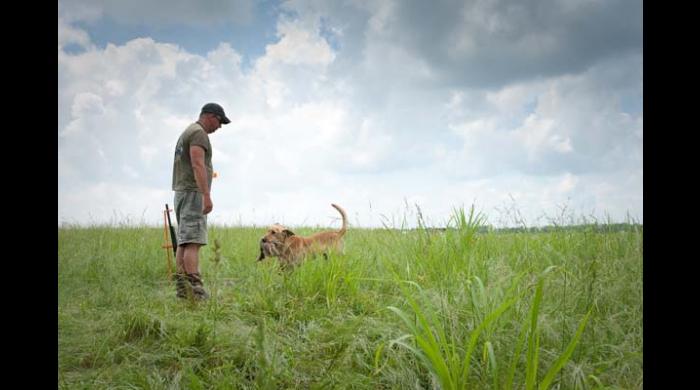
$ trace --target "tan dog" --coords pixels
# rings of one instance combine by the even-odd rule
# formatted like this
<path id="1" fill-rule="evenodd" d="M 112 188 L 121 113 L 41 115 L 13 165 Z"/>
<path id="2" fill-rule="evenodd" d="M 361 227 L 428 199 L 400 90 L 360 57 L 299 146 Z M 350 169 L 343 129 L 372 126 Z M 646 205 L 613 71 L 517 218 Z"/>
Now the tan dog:
<path id="1" fill-rule="evenodd" d="M 320 232 L 307 237 L 295 235 L 292 231 L 279 224 L 272 225 L 261 239 L 260 244 L 260 254 L 257 260 L 260 261 L 267 257 L 278 257 L 281 265 L 286 268 L 287 267 L 297 265 L 307 256 L 320 253 L 326 258 L 329 250 L 339 251 L 343 251 L 343 243 L 342 238 L 346 231 L 347 227 L 347 219 L 345 211 L 339 206 L 335 204 L 330 205 L 337 209 L 341 215 L 342 219 L 342 226 L 340 230 L 336 231 Z"/>

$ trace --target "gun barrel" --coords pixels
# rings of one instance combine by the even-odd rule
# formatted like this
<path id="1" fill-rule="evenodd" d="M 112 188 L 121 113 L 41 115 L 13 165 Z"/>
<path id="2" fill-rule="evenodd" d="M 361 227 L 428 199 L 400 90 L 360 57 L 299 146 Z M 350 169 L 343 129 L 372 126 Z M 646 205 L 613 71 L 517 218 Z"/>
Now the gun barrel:
<path id="1" fill-rule="evenodd" d="M 167 219 L 169 227 L 173 252 L 176 256 L 177 246 L 177 236 L 171 222 L 170 215 L 170 210 L 168 206 L 168 204 L 165 204 Z"/>

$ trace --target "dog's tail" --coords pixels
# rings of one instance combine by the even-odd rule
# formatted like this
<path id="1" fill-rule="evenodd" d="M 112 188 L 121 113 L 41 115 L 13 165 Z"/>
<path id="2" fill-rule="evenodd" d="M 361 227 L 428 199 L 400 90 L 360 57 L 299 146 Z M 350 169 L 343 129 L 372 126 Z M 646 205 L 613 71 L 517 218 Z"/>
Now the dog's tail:
<path id="1" fill-rule="evenodd" d="M 331 204 L 331 206 L 338 210 L 342 217 L 342 226 L 340 230 L 338 232 L 340 236 L 344 235 L 346 231 L 347 227 L 347 217 L 345 211 L 339 206 L 335 204 Z"/>

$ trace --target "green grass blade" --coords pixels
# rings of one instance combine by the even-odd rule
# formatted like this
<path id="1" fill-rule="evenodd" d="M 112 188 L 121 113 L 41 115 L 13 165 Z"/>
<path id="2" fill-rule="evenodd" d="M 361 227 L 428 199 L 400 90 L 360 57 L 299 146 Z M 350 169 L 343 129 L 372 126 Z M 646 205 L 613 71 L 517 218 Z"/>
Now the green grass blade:
<path id="1" fill-rule="evenodd" d="M 498 390 L 498 366 L 497 361 L 493 347 L 492 343 L 490 341 L 486 341 L 484 345 L 484 362 L 488 357 L 488 362 L 489 370 L 492 376 L 493 382 L 493 388 Z"/>
<path id="2" fill-rule="evenodd" d="M 553 365 L 546 374 L 539 386 L 540 390 L 548 389 L 558 372 L 562 369 L 573 353 L 577 345 L 581 338 L 590 315 L 592 311 L 590 308 L 588 312 L 582 320 L 579 325 L 576 333 L 564 352 Z"/>
<path id="3" fill-rule="evenodd" d="M 386 343 L 380 343 L 380 345 L 376 348 L 374 356 L 374 366 L 373 375 L 375 375 L 379 373 L 380 369 L 380 365 L 381 357 L 385 344 Z"/>
<path id="4" fill-rule="evenodd" d="M 483 329 L 489 325 L 490 323 L 498 318 L 520 298 L 516 297 L 505 302 L 494 311 L 487 316 L 471 334 L 467 351 L 463 360 L 463 363 L 461 379 L 462 384 L 466 385 L 469 373 L 471 356 L 476 345 L 479 336 Z"/>
<path id="5" fill-rule="evenodd" d="M 391 306 L 387 307 L 387 308 L 399 316 L 408 327 L 413 334 L 418 334 L 419 332 L 414 323 L 408 316 L 405 312 L 395 307 Z"/>
<path id="6" fill-rule="evenodd" d="M 422 337 L 417 337 L 416 340 L 419 346 L 428 358 L 430 362 L 429 368 L 434 372 L 440 381 L 443 388 L 448 389 L 453 389 L 455 388 L 453 379 L 447 364 L 442 354 L 441 353 L 438 345 Z"/>
<path id="7" fill-rule="evenodd" d="M 528 343 L 526 375 L 526 390 L 534 389 L 537 375 L 538 353 L 538 336 L 537 321 L 539 313 L 539 308 L 542 298 L 544 279 L 541 277 L 537 285 L 536 292 L 530 314 L 530 325 Z"/>
<path id="8" fill-rule="evenodd" d="M 412 308 L 418 320 L 420 327 L 414 325 L 406 313 L 395 307 L 389 307 L 389 309 L 401 317 L 404 322 L 408 325 L 414 335 L 416 342 L 427 358 L 429 364 L 426 366 L 437 376 L 444 388 L 453 388 L 455 379 L 451 373 L 456 370 L 449 370 L 449 351 L 454 350 L 447 342 L 444 330 L 438 326 L 433 327 L 421 310 L 418 304 L 408 291 L 400 284 L 401 289 Z M 433 324 L 440 324 L 435 318 L 433 312 L 429 311 Z M 433 328 L 438 332 L 438 338 L 433 333 Z"/>
<path id="9" fill-rule="evenodd" d="M 513 356 L 511 362 L 506 380 L 503 389 L 509 390 L 513 388 L 513 383 L 516 369 L 519 358 L 526 339 L 527 331 L 529 327 L 529 323 L 528 319 L 525 319 L 522 324 L 521 329 L 515 351 Z"/>
<path id="10" fill-rule="evenodd" d="M 432 333 L 430 327 L 427 326 L 427 322 L 421 322 L 422 329 L 418 329 L 409 318 L 407 314 L 401 310 L 395 307 L 388 307 L 388 309 L 397 314 L 408 326 L 412 333 L 420 350 L 410 346 L 409 350 L 418 356 L 425 363 L 426 367 L 432 371 L 439 379 L 445 388 L 452 388 L 453 381 L 449 372 L 448 366 L 440 352 L 440 346 Z M 408 345 L 402 342 L 395 343 L 406 347 Z"/>

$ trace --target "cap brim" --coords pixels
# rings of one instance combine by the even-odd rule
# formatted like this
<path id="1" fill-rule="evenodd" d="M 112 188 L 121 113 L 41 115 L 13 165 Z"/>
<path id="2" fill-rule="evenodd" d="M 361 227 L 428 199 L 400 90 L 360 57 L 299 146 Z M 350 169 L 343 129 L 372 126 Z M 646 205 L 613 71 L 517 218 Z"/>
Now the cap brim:
<path id="1" fill-rule="evenodd" d="M 221 123 L 224 124 L 229 124 L 230 122 L 230 120 L 225 116 L 223 116 L 222 119 Z"/>

